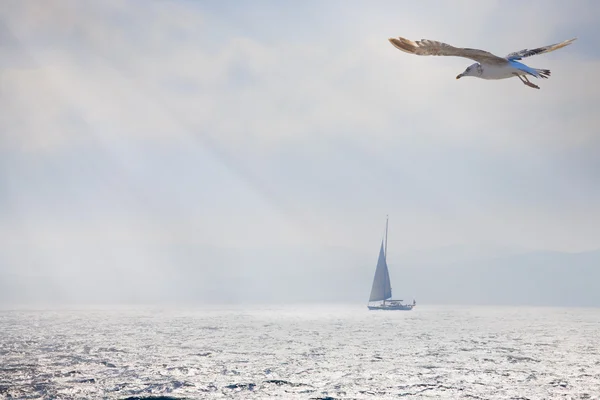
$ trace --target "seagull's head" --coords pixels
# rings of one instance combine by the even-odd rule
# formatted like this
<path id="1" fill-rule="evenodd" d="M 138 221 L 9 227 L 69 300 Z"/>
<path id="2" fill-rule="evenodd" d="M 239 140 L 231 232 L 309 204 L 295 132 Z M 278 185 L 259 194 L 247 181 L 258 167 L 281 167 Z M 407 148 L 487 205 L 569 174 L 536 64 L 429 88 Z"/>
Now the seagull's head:
<path id="1" fill-rule="evenodd" d="M 466 70 L 462 73 L 458 75 L 457 75 L 456 79 L 459 79 L 466 76 L 474 76 L 478 74 L 478 68 L 479 64 L 477 63 L 475 63 L 470 66 L 466 68 Z"/>

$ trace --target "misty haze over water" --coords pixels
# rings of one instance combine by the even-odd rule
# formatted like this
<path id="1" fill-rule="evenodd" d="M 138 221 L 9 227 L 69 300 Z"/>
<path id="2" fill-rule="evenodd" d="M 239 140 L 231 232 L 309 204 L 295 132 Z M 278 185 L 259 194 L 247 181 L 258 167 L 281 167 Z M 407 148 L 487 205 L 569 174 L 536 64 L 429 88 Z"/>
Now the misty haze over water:
<path id="1" fill-rule="evenodd" d="M 18 305 L 119 304 L 176 304 L 187 305 L 214 304 L 278 304 L 323 302 L 338 303 L 366 303 L 373 277 L 376 251 L 370 254 L 339 248 L 301 250 L 295 249 L 241 250 L 195 247 L 181 250 L 172 264 L 163 264 L 161 275 L 151 271 L 131 271 L 125 265 L 111 264 L 108 272 L 101 268 L 91 269 L 78 265 L 59 274 L 20 272 L 0 274 L 0 301 L 6 307 Z M 463 248 L 447 248 L 434 251 L 401 255 L 390 254 L 390 275 L 395 295 L 409 301 L 415 298 L 422 304 L 521 305 L 538 306 L 570 306 L 600 307 L 600 298 L 596 282 L 600 281 L 600 252 L 571 253 L 537 252 L 491 253 L 469 252 Z"/>

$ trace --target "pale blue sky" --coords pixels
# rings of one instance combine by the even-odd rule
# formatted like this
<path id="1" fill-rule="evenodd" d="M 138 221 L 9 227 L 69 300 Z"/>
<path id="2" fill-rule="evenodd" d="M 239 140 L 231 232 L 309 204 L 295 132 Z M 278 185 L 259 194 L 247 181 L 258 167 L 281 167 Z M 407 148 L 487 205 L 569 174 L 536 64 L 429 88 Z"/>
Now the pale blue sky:
<path id="1" fill-rule="evenodd" d="M 570 3 L 560 1 L 526 2 L 496 1 L 422 2 L 310 1 L 296 4 L 276 1 L 13 1 L 4 1 L 0 14 L 0 242 L 2 270 L 25 275 L 28 267 L 49 276 L 81 268 L 147 272 L 149 268 L 164 276 L 183 245 L 237 249 L 316 249 L 333 245 L 376 257 L 386 214 L 391 215 L 390 249 L 399 254 L 453 245 L 510 247 L 562 251 L 585 251 L 600 248 L 600 94 L 599 3 L 593 0 Z M 579 37 L 574 44 L 557 52 L 527 59 L 528 66 L 551 69 L 551 79 L 539 82 L 541 91 L 529 89 L 515 79 L 495 82 L 453 78 L 472 62 L 458 58 L 414 57 L 395 50 L 386 39 L 393 36 L 442 40 L 457 46 L 481 48 L 499 55 Z M 216 262 L 208 252 L 194 255 L 197 268 Z M 277 265 L 251 265 L 246 268 L 259 273 Z M 98 252 L 111 257 L 104 263 L 89 259 Z M 375 264 L 365 266 L 369 277 Z"/>

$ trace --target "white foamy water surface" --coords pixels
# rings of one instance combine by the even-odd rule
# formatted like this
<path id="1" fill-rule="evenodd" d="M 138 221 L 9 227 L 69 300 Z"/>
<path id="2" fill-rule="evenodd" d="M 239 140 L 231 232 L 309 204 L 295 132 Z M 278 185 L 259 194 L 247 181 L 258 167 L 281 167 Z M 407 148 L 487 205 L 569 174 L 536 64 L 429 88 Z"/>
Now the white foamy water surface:
<path id="1" fill-rule="evenodd" d="M 266 399 L 396 399 L 401 398 L 470 399 L 600 399 L 600 309 L 559 308 L 418 306 L 412 311 L 368 311 L 364 305 L 348 306 L 315 305 L 275 307 L 227 307 L 172 309 L 0 310 L 0 399 L 111 399 L 146 398 L 160 395 L 178 399 Z"/>

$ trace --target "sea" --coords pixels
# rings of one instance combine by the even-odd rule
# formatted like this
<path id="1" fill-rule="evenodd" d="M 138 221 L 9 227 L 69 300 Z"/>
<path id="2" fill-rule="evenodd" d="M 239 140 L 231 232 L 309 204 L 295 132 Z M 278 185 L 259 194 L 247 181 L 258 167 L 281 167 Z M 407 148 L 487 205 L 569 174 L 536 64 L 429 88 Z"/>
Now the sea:
<path id="1" fill-rule="evenodd" d="M 600 399 L 600 309 L 590 308 L 432 306 L 418 304 L 413 311 L 370 311 L 363 305 L 311 305 L 277 306 L 145 307 L 103 307 L 0 310 L 0 399 L 397 399 Z"/>

